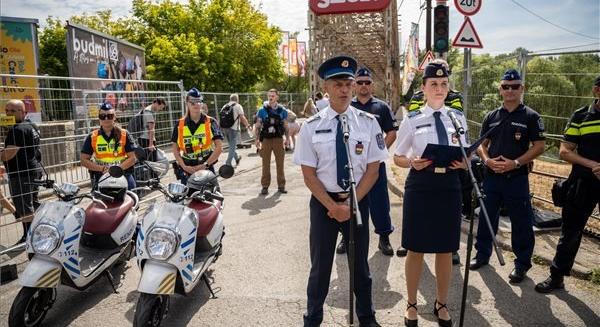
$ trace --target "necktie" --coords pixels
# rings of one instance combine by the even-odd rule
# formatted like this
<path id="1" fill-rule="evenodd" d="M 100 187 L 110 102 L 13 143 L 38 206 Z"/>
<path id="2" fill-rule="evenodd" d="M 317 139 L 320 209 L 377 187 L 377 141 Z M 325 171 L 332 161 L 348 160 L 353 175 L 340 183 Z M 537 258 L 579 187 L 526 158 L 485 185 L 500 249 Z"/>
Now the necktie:
<path id="1" fill-rule="evenodd" d="M 337 173 L 337 182 L 340 187 L 345 190 L 348 189 L 349 173 L 346 167 L 348 163 L 347 153 L 345 145 L 343 138 L 342 125 L 338 115 L 336 118 L 338 120 L 336 138 L 336 151 Z"/>
<path id="2" fill-rule="evenodd" d="M 442 121 L 440 116 L 441 112 L 437 111 L 433 113 L 435 120 L 435 122 L 436 130 L 438 138 L 438 144 L 443 145 L 448 145 L 448 137 L 446 131 L 446 129 Z"/>

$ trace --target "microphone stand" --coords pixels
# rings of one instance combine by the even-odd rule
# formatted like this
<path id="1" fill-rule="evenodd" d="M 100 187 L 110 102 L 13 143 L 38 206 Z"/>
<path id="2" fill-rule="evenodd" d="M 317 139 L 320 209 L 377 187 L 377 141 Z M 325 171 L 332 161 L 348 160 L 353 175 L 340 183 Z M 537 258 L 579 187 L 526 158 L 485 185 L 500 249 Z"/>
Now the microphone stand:
<path id="1" fill-rule="evenodd" d="M 462 142 L 460 135 L 462 133 L 456 133 L 463 158 L 467 164 L 467 168 L 471 182 L 480 206 L 480 212 L 479 217 L 483 217 L 492 237 L 492 242 L 499 261 L 503 267 L 505 264 L 504 258 L 501 250 L 498 246 L 483 199 L 484 199 L 484 195 L 481 190 L 473 172 L 471 164 Z M 468 289 L 469 271 L 469 263 L 471 259 L 473 240 L 474 216 L 474 206 L 471 206 L 471 210 L 469 214 L 470 221 L 469 224 L 469 231 L 467 245 L 467 253 L 463 285 L 459 326 L 462 327 L 464 322 L 465 307 Z M 459 123 L 453 119 L 452 121 L 454 126 L 457 131 L 465 131 Z M 479 223 L 482 223 L 481 218 Z"/>
<path id="2" fill-rule="evenodd" d="M 350 222 L 348 237 L 348 243 L 347 247 L 349 270 L 349 316 L 348 320 L 349 326 L 354 326 L 354 290 L 355 278 L 354 274 L 355 270 L 355 249 L 354 226 L 357 228 L 362 228 L 362 218 L 360 212 L 356 195 L 356 181 L 354 176 L 353 167 L 350 154 L 349 141 L 349 133 L 345 133 L 343 138 L 348 161 L 346 168 L 349 172 L 350 194 L 349 198 L 350 200 Z"/>

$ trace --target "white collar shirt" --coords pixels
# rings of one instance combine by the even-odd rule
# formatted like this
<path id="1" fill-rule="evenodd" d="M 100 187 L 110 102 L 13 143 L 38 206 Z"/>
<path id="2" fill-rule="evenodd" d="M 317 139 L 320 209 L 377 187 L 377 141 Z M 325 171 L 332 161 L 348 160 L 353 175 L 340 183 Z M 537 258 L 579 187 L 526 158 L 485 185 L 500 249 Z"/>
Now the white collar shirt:
<path id="1" fill-rule="evenodd" d="M 298 140 L 294 153 L 293 160 L 295 164 L 316 168 L 317 176 L 328 192 L 345 192 L 338 184 L 337 179 L 336 138 L 338 122 L 338 113 L 328 106 L 309 119 L 303 124 L 299 133 Z M 368 163 L 385 161 L 388 157 L 388 152 L 385 146 L 383 134 L 376 119 L 371 115 L 349 106 L 344 113 L 347 114 L 349 129 L 349 148 L 356 181 L 358 184 L 366 171 Z"/>
<path id="2" fill-rule="evenodd" d="M 439 144 L 435 121 L 434 112 L 438 111 L 426 105 L 417 111 L 411 112 L 404 118 L 397 133 L 398 137 L 395 153 L 394 154 L 398 156 L 405 156 L 409 158 L 420 157 L 423 153 L 427 144 Z M 459 142 L 455 135 L 456 131 L 448 114 L 448 110 L 453 110 L 445 106 L 439 109 L 441 113 L 440 117 L 444 125 L 448 139 L 448 145 L 453 146 L 459 146 Z M 468 145 L 466 136 L 467 124 L 466 119 L 462 112 L 454 110 L 458 119 L 461 123 L 465 130 L 465 134 L 460 136 L 464 146 Z"/>

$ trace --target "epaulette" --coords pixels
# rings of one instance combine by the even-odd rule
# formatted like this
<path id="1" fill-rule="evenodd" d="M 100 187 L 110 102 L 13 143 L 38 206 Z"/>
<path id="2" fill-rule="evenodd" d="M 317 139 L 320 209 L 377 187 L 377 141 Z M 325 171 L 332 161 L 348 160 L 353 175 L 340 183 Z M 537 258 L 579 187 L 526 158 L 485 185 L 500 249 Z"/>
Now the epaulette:
<path id="1" fill-rule="evenodd" d="M 407 116 L 409 118 L 413 118 L 422 113 L 420 110 L 416 110 L 414 111 L 410 111 Z"/>
<path id="2" fill-rule="evenodd" d="M 308 123 L 312 123 L 312 122 L 320 120 L 321 118 L 319 114 L 316 114 L 308 118 L 305 122 Z"/>
<path id="3" fill-rule="evenodd" d="M 363 116 L 371 119 L 375 119 L 375 116 L 371 114 L 361 110 L 360 112 L 359 110 L 359 116 Z"/>
<path id="4" fill-rule="evenodd" d="M 461 116 L 465 115 L 464 114 L 462 111 L 455 108 L 451 108 L 447 111 L 451 111 Z"/>

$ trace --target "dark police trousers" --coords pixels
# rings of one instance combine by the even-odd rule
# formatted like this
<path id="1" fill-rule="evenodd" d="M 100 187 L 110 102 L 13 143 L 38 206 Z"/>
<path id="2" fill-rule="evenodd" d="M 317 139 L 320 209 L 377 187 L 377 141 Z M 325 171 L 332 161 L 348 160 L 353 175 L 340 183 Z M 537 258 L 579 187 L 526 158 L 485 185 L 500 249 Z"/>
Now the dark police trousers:
<path id="1" fill-rule="evenodd" d="M 390 210 L 390 203 L 387 184 L 386 167 L 385 163 L 381 161 L 379 169 L 379 176 L 368 195 L 369 203 L 369 209 L 372 221 L 375 228 L 375 233 L 382 235 L 388 235 L 393 232 L 394 228 L 391 223 Z M 366 220 L 366 216 L 364 216 Z"/>
<path id="2" fill-rule="evenodd" d="M 582 233 L 589 218 L 595 208 L 600 205 L 600 180 L 594 177 L 586 177 L 585 179 L 581 178 L 575 178 L 569 188 L 566 201 L 562 211 L 562 220 L 561 235 L 557 246 L 557 250 L 550 269 L 552 276 L 569 276 L 582 239 Z"/>
<path id="3" fill-rule="evenodd" d="M 517 269 L 528 270 L 531 266 L 531 261 L 535 240 L 533 230 L 533 212 L 530 199 L 528 175 L 524 173 L 510 176 L 499 174 L 495 174 L 487 173 L 483 182 L 483 188 L 485 195 L 484 201 L 494 233 L 497 233 L 499 218 L 499 210 L 502 205 L 506 206 L 511 223 L 511 244 L 516 258 L 514 264 Z M 480 213 L 480 217 L 478 225 L 476 249 L 477 249 L 477 261 L 488 262 L 492 253 L 492 239 L 482 213 Z"/>
<path id="4" fill-rule="evenodd" d="M 310 232 L 309 237 L 310 247 L 311 267 L 307 290 L 307 311 L 304 316 L 304 326 L 319 326 L 323 319 L 323 305 L 329 290 L 330 279 L 338 232 L 341 230 L 345 240 L 349 240 L 348 236 L 350 221 L 340 223 L 327 215 L 328 210 L 313 196 L 310 201 Z M 360 322 L 366 322 L 374 319 L 375 312 L 372 301 L 372 281 L 368 265 L 369 231 L 368 219 L 363 219 L 363 226 L 359 229 L 355 229 L 355 280 L 356 312 Z M 359 207 L 362 217 L 368 217 L 368 200 L 364 198 L 359 203 Z"/>

